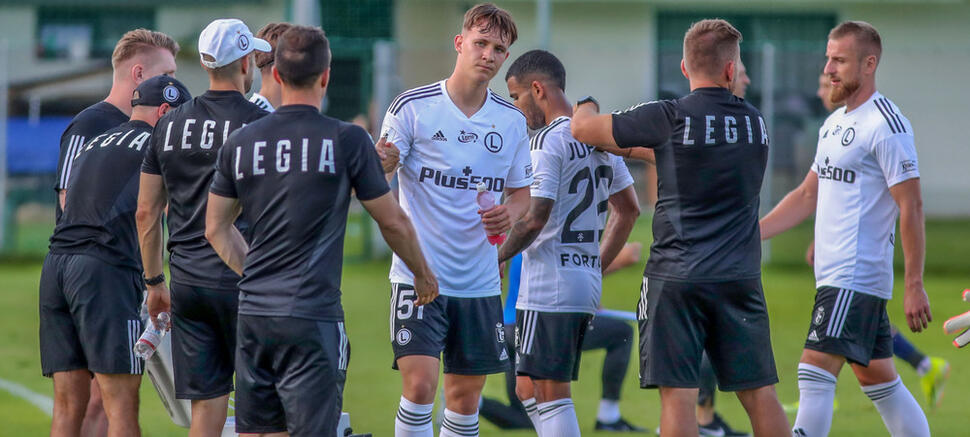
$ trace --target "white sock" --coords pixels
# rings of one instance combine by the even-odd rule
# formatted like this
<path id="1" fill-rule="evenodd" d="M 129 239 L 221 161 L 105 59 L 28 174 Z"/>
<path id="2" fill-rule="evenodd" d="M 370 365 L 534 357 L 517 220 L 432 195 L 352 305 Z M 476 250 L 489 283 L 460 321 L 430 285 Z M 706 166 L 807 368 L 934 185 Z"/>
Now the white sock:
<path id="1" fill-rule="evenodd" d="M 536 399 L 534 397 L 522 401 L 523 406 L 539 436 L 542 437 L 541 427 L 541 423 L 536 403 Z"/>
<path id="2" fill-rule="evenodd" d="M 542 426 L 542 436 L 569 437 L 580 437 L 581 435 L 573 402 L 570 398 L 566 398 L 543 403 L 537 405 Z"/>
<path id="3" fill-rule="evenodd" d="M 891 435 L 895 437 L 914 437 L 931 436 L 926 416 L 917 402 L 909 391 L 902 383 L 898 375 L 895 380 L 890 382 L 862 387 L 863 392 L 873 401 Z"/>
<path id="4" fill-rule="evenodd" d="M 417 404 L 410 401 L 402 396 L 400 399 L 399 409 L 395 421 L 395 437 L 433 437 L 433 430 L 432 417 L 433 404 Z"/>
<path id="5" fill-rule="evenodd" d="M 597 416 L 597 420 L 604 423 L 615 423 L 621 419 L 621 415 L 618 401 L 606 399 L 601 399 L 598 410 Z"/>
<path id="6" fill-rule="evenodd" d="M 922 359 L 917 368 L 916 371 L 919 376 L 924 376 L 931 368 L 932 363 L 930 357 L 927 356 Z"/>
<path id="7" fill-rule="evenodd" d="M 837 381 L 836 377 L 824 369 L 805 363 L 798 364 L 799 407 L 793 428 L 793 435 L 799 437 L 824 437 L 828 435 L 831 427 L 836 386 Z"/>
<path id="8" fill-rule="evenodd" d="M 441 437 L 477 437 L 479 434 L 479 426 L 478 413 L 467 415 L 463 415 L 450 410 L 446 408 L 444 412 L 444 418 L 439 435 Z"/>

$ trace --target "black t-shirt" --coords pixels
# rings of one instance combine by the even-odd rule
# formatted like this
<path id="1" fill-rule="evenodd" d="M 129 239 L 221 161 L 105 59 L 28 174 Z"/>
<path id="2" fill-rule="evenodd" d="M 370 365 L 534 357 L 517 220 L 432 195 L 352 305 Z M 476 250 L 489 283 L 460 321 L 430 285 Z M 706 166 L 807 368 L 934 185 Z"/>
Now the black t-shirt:
<path id="1" fill-rule="evenodd" d="M 151 145 L 145 156 L 142 172 L 161 176 L 168 194 L 168 215 L 170 266 L 173 281 L 185 285 L 234 290 L 239 278 L 217 255 L 204 237 L 207 196 L 218 152 L 231 132 L 268 114 L 236 91 L 209 91 L 170 111 L 156 124 Z M 238 228 L 246 234 L 245 224 L 237 223 Z"/>
<path id="2" fill-rule="evenodd" d="M 105 101 L 101 101 L 85 109 L 75 116 L 61 136 L 57 172 L 54 187 L 56 191 L 67 189 L 73 168 L 73 160 L 80 148 L 95 137 L 110 129 L 128 121 L 129 117 L 116 107 Z M 60 222 L 62 214 L 60 203 L 56 201 L 56 222 Z"/>
<path id="3" fill-rule="evenodd" d="M 87 254 L 98 258 L 110 264 L 142 270 L 135 219 L 139 181 L 139 170 L 152 133 L 152 126 L 142 121 L 129 121 L 111 129 L 78 148 L 73 162 L 65 204 L 65 210 L 50 240 L 51 253 Z"/>
<path id="4" fill-rule="evenodd" d="M 769 138 L 762 116 L 755 107 L 723 88 L 700 88 L 679 99 L 650 102 L 613 115 L 613 137 L 620 147 L 647 146 L 655 150 L 658 178 L 658 196 L 653 223 L 654 240 L 644 274 L 649 277 L 678 280 L 727 281 L 760 277 L 759 194 L 767 162 Z"/>
<path id="5" fill-rule="evenodd" d="M 324 116 L 311 106 L 288 105 L 232 134 L 220 154 L 210 192 L 224 197 L 238 198 L 242 208 L 241 217 L 251 225 L 251 241 L 240 283 L 239 314 L 294 317 L 332 321 L 343 320 L 340 292 L 344 237 L 351 191 L 361 200 L 371 200 L 387 193 L 389 189 L 370 136 L 360 127 Z"/>

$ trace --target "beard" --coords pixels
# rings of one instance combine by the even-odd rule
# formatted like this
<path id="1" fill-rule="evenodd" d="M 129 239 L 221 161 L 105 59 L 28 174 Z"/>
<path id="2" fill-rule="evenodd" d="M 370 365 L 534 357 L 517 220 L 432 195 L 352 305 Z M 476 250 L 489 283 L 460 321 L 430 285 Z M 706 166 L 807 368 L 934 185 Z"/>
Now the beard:
<path id="1" fill-rule="evenodd" d="M 859 80 L 851 81 L 843 80 L 837 84 L 833 85 L 830 91 L 829 96 L 830 101 L 837 105 L 841 105 L 846 99 L 860 88 L 860 84 Z"/>

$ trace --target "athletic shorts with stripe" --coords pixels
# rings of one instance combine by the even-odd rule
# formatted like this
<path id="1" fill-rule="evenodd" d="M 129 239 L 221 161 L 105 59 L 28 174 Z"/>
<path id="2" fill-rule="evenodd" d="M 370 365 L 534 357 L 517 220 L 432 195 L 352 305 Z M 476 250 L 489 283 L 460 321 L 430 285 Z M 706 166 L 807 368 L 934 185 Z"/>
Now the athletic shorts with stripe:
<path id="1" fill-rule="evenodd" d="M 142 324 L 139 314 L 143 285 L 141 273 L 133 269 L 112 265 L 92 256 L 79 254 L 48 254 L 42 268 L 39 297 L 41 366 L 43 374 L 49 377 L 58 372 L 86 369 L 94 373 L 109 374 L 143 374 L 143 361 L 133 354 L 133 346 L 141 334 Z"/>
<path id="2" fill-rule="evenodd" d="M 236 349 L 238 297 L 238 289 L 216 289 L 185 285 L 174 279 L 171 283 L 171 295 L 173 320 L 172 337 L 172 347 L 176 398 L 195 400 L 213 399 L 230 393 L 233 389 L 234 356 Z"/>
<path id="3" fill-rule="evenodd" d="M 465 298 L 440 295 L 431 303 L 416 307 L 416 292 L 410 284 L 392 283 L 390 310 L 390 333 L 394 359 L 391 368 L 398 369 L 397 360 L 403 356 L 422 355 L 442 358 L 444 373 L 468 375 L 482 375 L 505 372 L 511 362 L 505 347 L 505 336 L 501 296 Z"/>
<path id="4" fill-rule="evenodd" d="M 517 310 L 516 317 L 515 342 L 516 346 L 516 373 L 540 380 L 553 380 L 563 382 L 574 381 L 578 379 L 580 361 L 585 334 L 593 318 L 593 314 L 583 313 L 561 313 L 526 310 Z"/>
<path id="5" fill-rule="evenodd" d="M 893 344 L 890 321 L 886 309 L 888 301 L 879 297 L 851 290 L 825 286 L 818 288 L 809 329 L 804 348 L 844 357 L 850 362 L 868 366 L 870 360 L 889 358 L 893 356 Z"/>
<path id="6" fill-rule="evenodd" d="M 770 339 L 768 315 L 759 278 L 720 282 L 689 282 L 644 278 L 638 310 L 640 337 L 640 380 L 642 388 L 670 387 L 681 388 L 698 388 L 699 384 L 702 350 L 707 352 L 721 391 L 735 391 L 752 389 L 778 383 L 778 379 Z"/>
<path id="7" fill-rule="evenodd" d="M 290 317 L 271 317 L 240 314 L 238 318 L 238 348 L 236 354 L 236 377 L 235 412 L 237 433 L 264 433 L 289 432 L 290 436 L 334 437 L 342 406 L 343 392 L 350 355 L 350 345 L 342 322 L 314 320 Z"/>

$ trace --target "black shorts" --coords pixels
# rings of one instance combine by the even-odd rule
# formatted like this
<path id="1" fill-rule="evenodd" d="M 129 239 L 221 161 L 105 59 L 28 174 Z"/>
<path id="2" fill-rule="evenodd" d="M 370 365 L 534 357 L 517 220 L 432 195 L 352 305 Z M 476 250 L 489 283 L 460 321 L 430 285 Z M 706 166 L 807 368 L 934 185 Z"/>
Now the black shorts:
<path id="1" fill-rule="evenodd" d="M 343 390 L 350 356 L 350 347 L 342 322 L 329 322 L 287 317 L 272 317 L 240 315 L 238 325 L 238 345 L 236 365 L 235 419 L 237 433 L 272 433 L 288 431 L 290 436 L 336 436 L 336 430 L 342 407 Z"/>
<path id="2" fill-rule="evenodd" d="M 845 289 L 824 286 L 818 288 L 807 338 L 804 348 L 845 357 L 849 362 L 868 366 L 870 360 L 889 358 L 893 356 L 893 343 L 890 323 L 886 309 L 888 301 L 876 296 Z"/>
<path id="3" fill-rule="evenodd" d="M 142 293 L 143 279 L 137 270 L 112 265 L 91 256 L 79 254 L 49 254 L 45 259 L 40 280 L 39 301 L 41 367 L 44 375 L 49 377 L 58 372 L 86 369 L 94 373 L 109 374 L 143 374 L 143 361 L 134 355 L 133 347 L 142 332 L 142 323 L 139 315 Z"/>
<path id="4" fill-rule="evenodd" d="M 501 296 L 466 298 L 439 295 L 432 303 L 419 307 L 415 306 L 416 294 L 412 285 L 392 283 L 391 308 L 391 341 L 394 357 L 392 368 L 397 369 L 397 358 L 413 355 L 424 355 L 439 358 L 443 355 L 444 373 L 468 375 L 482 375 L 505 372 L 511 364 L 505 345 L 505 333 L 503 327 L 503 311 Z"/>
<path id="5" fill-rule="evenodd" d="M 172 334 L 172 349 L 176 398 L 195 400 L 213 399 L 230 393 L 233 389 L 234 357 L 237 331 L 236 326 L 238 302 L 238 291 L 234 289 L 211 289 L 185 285 L 172 281 L 171 286 L 171 296 L 173 321 Z"/>
<path id="6" fill-rule="evenodd" d="M 702 351 L 707 351 L 721 390 L 726 391 L 747 390 L 774 384 L 778 381 L 770 339 L 769 322 L 760 279 L 705 283 L 693 283 L 644 278 L 638 310 L 640 335 L 641 387 L 646 388 L 664 387 L 695 388 L 699 387 L 699 373 Z"/>
<path id="7" fill-rule="evenodd" d="M 587 313 L 560 313 L 524 310 L 517 310 L 515 335 L 516 353 L 516 374 L 529 376 L 533 379 L 567 382 L 577 380 L 584 338 L 593 316 Z"/>

